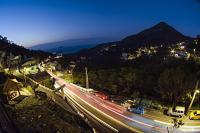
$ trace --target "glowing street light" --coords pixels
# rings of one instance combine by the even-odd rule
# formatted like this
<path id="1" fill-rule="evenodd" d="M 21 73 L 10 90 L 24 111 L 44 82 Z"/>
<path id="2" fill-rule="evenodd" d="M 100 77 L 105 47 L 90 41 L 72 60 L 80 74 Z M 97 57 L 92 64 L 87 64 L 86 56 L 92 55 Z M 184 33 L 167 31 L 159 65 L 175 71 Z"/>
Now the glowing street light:
<path id="1" fill-rule="evenodd" d="M 196 53 L 196 49 L 193 49 L 194 55 Z"/>
<path id="2" fill-rule="evenodd" d="M 196 90 L 198 89 L 199 81 L 200 80 L 198 80 L 195 87 L 195 91 L 192 98 L 190 105 L 189 105 L 187 113 L 189 112 L 190 108 L 191 108 L 195 98 L 196 94 L 200 93 L 200 90 Z"/>
<path id="3" fill-rule="evenodd" d="M 173 48 L 170 52 L 173 54 L 174 52 L 175 54 L 175 50 Z"/>
<path id="4" fill-rule="evenodd" d="M 182 49 L 183 49 L 186 47 L 184 46 L 179 47 Z"/>

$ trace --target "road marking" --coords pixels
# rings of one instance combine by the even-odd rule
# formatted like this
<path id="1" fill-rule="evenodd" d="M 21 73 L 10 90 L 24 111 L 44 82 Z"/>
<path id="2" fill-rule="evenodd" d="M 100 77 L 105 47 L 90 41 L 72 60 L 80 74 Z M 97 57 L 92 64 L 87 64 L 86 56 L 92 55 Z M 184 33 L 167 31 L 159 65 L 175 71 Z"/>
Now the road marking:
<path id="1" fill-rule="evenodd" d="M 156 116 L 152 116 L 147 114 L 144 114 L 143 116 L 149 119 L 155 120 L 153 119 L 160 119 L 157 121 L 162 120 L 164 119 Z"/>
<path id="2" fill-rule="evenodd" d="M 106 108 L 109 108 L 115 110 L 117 112 L 122 113 L 120 114 L 124 113 L 124 112 L 110 107 L 106 105 L 103 103 L 102 103 L 90 96 L 87 97 L 89 97 L 95 101 L 97 103 L 102 106 Z M 86 94 L 86 96 L 87 96 L 87 95 Z"/>
<path id="3" fill-rule="evenodd" d="M 192 128 L 184 129 L 181 128 L 180 130 L 184 132 L 197 132 L 198 131 L 199 133 L 200 129 L 196 129 Z"/>
<path id="4" fill-rule="evenodd" d="M 179 129 L 183 131 L 189 130 L 189 129 L 193 131 L 200 131 L 200 129 L 194 129 L 194 128 L 200 128 L 200 126 L 181 126 L 185 128 L 188 128 L 188 129 Z M 43 88 L 44 86 L 41 85 Z M 58 79 L 57 77 L 56 79 Z M 49 88 L 47 88 L 49 90 Z M 168 122 L 167 124 L 169 124 Z M 38 83 L 36 82 L 36 83 Z M 164 123 L 166 123 L 164 122 Z M 51 75 L 51 74 L 50 74 Z M 53 77 L 54 77 L 54 76 Z M 34 81 L 34 80 L 33 81 Z M 65 82 L 65 81 L 64 81 Z M 40 84 L 39 84 L 40 85 Z M 46 87 L 45 87 L 46 88 Z M 161 122 L 161 121 L 160 121 Z M 107 123 L 106 123 L 107 124 Z"/>
<path id="5" fill-rule="evenodd" d="M 156 130 L 160 131 L 163 130 L 163 131 L 165 130 L 158 127 L 155 127 L 155 126 L 144 123 L 130 118 L 121 114 L 117 112 L 107 108 L 109 110 L 112 112 L 114 112 L 114 113 L 119 115 L 131 121 L 135 122 L 139 124 L 153 128 L 153 127 L 157 129 Z M 78 96 L 73 93 L 75 92 L 70 91 L 72 90 L 66 89 L 68 90 L 72 93 L 77 97 L 83 101 L 91 107 L 99 111 L 100 112 L 101 112 L 103 111 L 101 111 L 90 104 L 89 104 L 84 100 L 82 99 Z M 55 78 L 61 81 L 65 84 L 70 87 L 74 87 L 75 86 L 70 86 L 70 84 L 69 84 L 64 80 L 55 76 L 55 75 L 51 73 L 50 75 L 53 75 L 53 77 L 57 77 Z M 108 115 L 103 112 L 104 115 L 105 115 L 115 120 L 116 121 L 120 122 L 121 124 L 121 121 L 119 121 Z M 129 128 L 129 129 L 131 128 L 127 125 L 123 123 L 123 125 Z"/>
<path id="6" fill-rule="evenodd" d="M 169 123 L 157 120 L 153 120 L 156 122 L 168 125 L 174 125 L 171 123 Z"/>
<path id="7" fill-rule="evenodd" d="M 79 97 L 80 96 L 75 95 L 75 93 L 68 89 L 66 91 L 70 92 L 71 94 L 77 97 L 81 100 L 86 104 L 99 112 L 100 112 L 106 116 L 117 122 L 122 125 L 135 132 L 143 132 L 138 130 L 137 130 L 131 127 L 130 127 L 127 125 L 118 120 L 117 120 L 103 112 L 90 104 L 85 101 Z"/>
<path id="8" fill-rule="evenodd" d="M 136 122 L 143 125 L 148 126 L 152 128 L 156 128 L 156 130 L 163 131 L 165 130 L 163 128 L 155 127 L 155 126 L 144 123 L 130 118 L 124 115 L 120 112 L 117 110 L 116 112 L 116 109 L 111 108 L 101 103 L 92 97 L 90 95 L 90 99 L 91 98 L 105 108 L 108 109 L 113 112 L 118 114 L 119 115 L 120 115 L 125 118 L 132 121 Z M 119 114 L 120 113 L 122 114 Z"/>
<path id="9" fill-rule="evenodd" d="M 161 128 L 157 127 L 155 127 L 155 126 L 144 123 L 130 118 L 119 113 L 111 109 L 107 108 L 105 108 L 111 111 L 111 112 L 115 112 L 114 113 L 119 115 L 133 122 L 135 122 L 142 125 L 147 126 L 151 128 L 155 128 L 155 130 L 162 131 L 167 131 Z M 74 94 L 76 96 L 90 106 L 101 112 L 103 112 L 99 110 L 89 104 L 78 96 Z M 68 89 L 71 93 L 75 93 L 73 92 L 72 91 Z M 106 115 L 110 117 L 110 116 L 104 113 Z M 125 125 L 127 126 L 126 123 Z"/>
<path id="10" fill-rule="evenodd" d="M 190 128 L 200 128 L 200 126 L 183 126 L 181 127 Z"/>
<path id="11" fill-rule="evenodd" d="M 163 128 L 160 128 L 155 126 L 151 126 L 152 127 L 150 128 L 155 128 L 155 130 L 162 131 L 164 131 Z M 102 106 L 107 109 L 108 108 L 114 111 L 116 110 L 107 106 L 101 105 Z M 95 99 L 93 97 L 92 99 L 100 103 L 101 104 L 103 103 L 101 103 Z M 135 122 L 137 120 L 129 119 L 130 120 Z M 146 126 L 150 126 L 150 125 L 148 125 L 146 124 Z M 122 115 L 125 117 L 127 116 Z M 118 112 L 117 110 L 116 112 Z M 129 118 L 128 116 L 127 118 Z M 138 120 L 137 122 L 139 122 Z M 142 123 L 144 124 L 146 123 L 144 123 Z M 119 111 L 119 113 L 120 113 L 120 112 Z M 141 124 L 141 123 L 140 122 L 140 124 Z"/>
<path id="12" fill-rule="evenodd" d="M 156 127 L 155 126 L 144 123 L 130 118 L 119 113 L 111 109 L 107 108 L 109 110 L 112 112 L 114 112 L 114 113 L 119 115 L 131 121 L 135 122 L 139 124 L 153 128 L 154 128 L 159 131 L 167 131 L 162 128 Z M 84 100 L 79 97 L 80 96 L 75 95 L 75 93 L 68 89 L 66 90 L 70 91 L 74 95 L 80 99 L 88 105 L 93 108 L 97 110 L 107 116 L 116 121 L 118 121 L 118 123 L 120 123 L 126 127 L 128 127 L 130 130 L 131 127 L 125 124 L 120 121 L 117 120 L 110 116 L 106 114 L 100 110 L 96 108 L 90 104 L 88 103 Z M 69 86 L 71 85 L 64 80 L 55 76 L 53 73 L 50 73 L 51 76 L 61 81 L 69 87 L 72 88 L 70 87 L 75 87 L 73 86 Z"/>
<path id="13" fill-rule="evenodd" d="M 108 124 L 97 117 L 90 112 L 82 106 L 77 102 L 74 100 L 72 99 L 74 98 L 70 98 L 72 97 L 68 95 L 70 94 L 64 94 L 68 96 L 67 97 L 71 99 L 71 101 L 75 102 L 78 106 L 86 112 L 91 116 L 101 123 L 108 127 L 109 128 L 116 132 L 118 132 L 118 130 Z"/>
<path id="14" fill-rule="evenodd" d="M 77 97 L 85 103 L 94 109 L 100 112 L 106 116 L 117 122 L 131 130 L 135 132 L 143 132 L 141 131 L 137 130 L 131 127 L 130 127 L 127 125 L 118 120 L 117 120 L 103 112 L 95 107 L 88 103 L 77 95 L 75 93 L 68 89 L 65 89 L 70 92 L 72 92 L 70 93 Z M 70 87 L 74 87 L 69 85 L 71 84 L 67 84 L 65 83 L 67 82 L 61 79 L 62 83 L 63 81 L 64 83 L 65 84 L 69 87 L 72 88 Z"/>

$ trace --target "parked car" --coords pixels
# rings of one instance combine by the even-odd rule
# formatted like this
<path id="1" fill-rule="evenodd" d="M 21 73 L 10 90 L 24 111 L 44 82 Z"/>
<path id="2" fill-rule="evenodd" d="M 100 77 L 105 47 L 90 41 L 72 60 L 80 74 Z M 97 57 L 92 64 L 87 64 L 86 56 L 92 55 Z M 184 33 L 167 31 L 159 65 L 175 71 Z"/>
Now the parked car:
<path id="1" fill-rule="evenodd" d="M 101 98 L 102 99 L 106 100 L 110 97 L 109 96 L 102 92 L 95 92 L 94 95 Z"/>
<path id="2" fill-rule="evenodd" d="M 130 112 L 131 112 L 143 115 L 145 112 L 144 106 L 138 105 L 133 105 L 129 107 L 126 109 Z"/>
<path id="3" fill-rule="evenodd" d="M 189 116 L 189 119 L 192 120 L 196 119 L 200 120 L 200 110 L 196 111 L 192 111 Z"/>
<path id="4" fill-rule="evenodd" d="M 149 106 L 154 109 L 161 110 L 163 108 L 162 105 L 161 105 L 157 103 L 153 103 Z"/>
<path id="5" fill-rule="evenodd" d="M 184 114 L 185 112 L 185 107 L 179 106 L 177 106 L 173 108 L 171 107 L 170 106 L 167 112 L 167 115 L 172 116 L 176 116 L 181 118 Z"/>
<path id="6" fill-rule="evenodd" d="M 134 105 L 135 102 L 132 100 L 126 100 L 125 102 L 121 104 L 123 107 L 127 108 L 133 105 Z"/>

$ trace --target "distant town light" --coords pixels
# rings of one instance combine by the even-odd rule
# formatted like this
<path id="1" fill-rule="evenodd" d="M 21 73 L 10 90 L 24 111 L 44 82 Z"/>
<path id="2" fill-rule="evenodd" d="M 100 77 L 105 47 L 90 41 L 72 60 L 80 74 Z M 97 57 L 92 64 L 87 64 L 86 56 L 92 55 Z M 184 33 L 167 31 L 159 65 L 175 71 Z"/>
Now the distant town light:
<path id="1" fill-rule="evenodd" d="M 194 55 L 196 51 L 196 50 L 197 49 L 193 49 Z"/>
<path id="2" fill-rule="evenodd" d="M 186 47 L 184 46 L 179 47 L 182 49 L 183 49 Z"/>
<path id="3" fill-rule="evenodd" d="M 172 54 L 176 52 L 175 51 L 173 48 L 171 51 Z"/>

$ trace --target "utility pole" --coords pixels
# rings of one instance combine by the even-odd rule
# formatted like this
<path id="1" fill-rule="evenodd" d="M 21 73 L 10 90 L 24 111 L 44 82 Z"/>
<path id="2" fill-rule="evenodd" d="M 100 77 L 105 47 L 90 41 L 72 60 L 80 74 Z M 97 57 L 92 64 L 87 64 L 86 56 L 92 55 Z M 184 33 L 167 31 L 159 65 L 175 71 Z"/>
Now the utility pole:
<path id="1" fill-rule="evenodd" d="M 85 76 L 86 80 L 86 89 L 89 89 L 89 85 L 88 74 L 87 67 L 85 67 L 85 74 L 86 78 Z"/>
<path id="2" fill-rule="evenodd" d="M 198 87 L 199 85 L 199 80 L 197 80 L 195 88 L 195 92 L 194 93 L 190 104 L 188 108 L 187 113 L 187 115 L 189 111 L 192 106 L 193 103 L 195 98 L 196 94 L 199 93 Z"/>
<path id="3" fill-rule="evenodd" d="M 25 85 L 26 83 L 26 79 L 25 70 L 26 70 L 24 66 L 24 68 L 23 74 Z"/>

